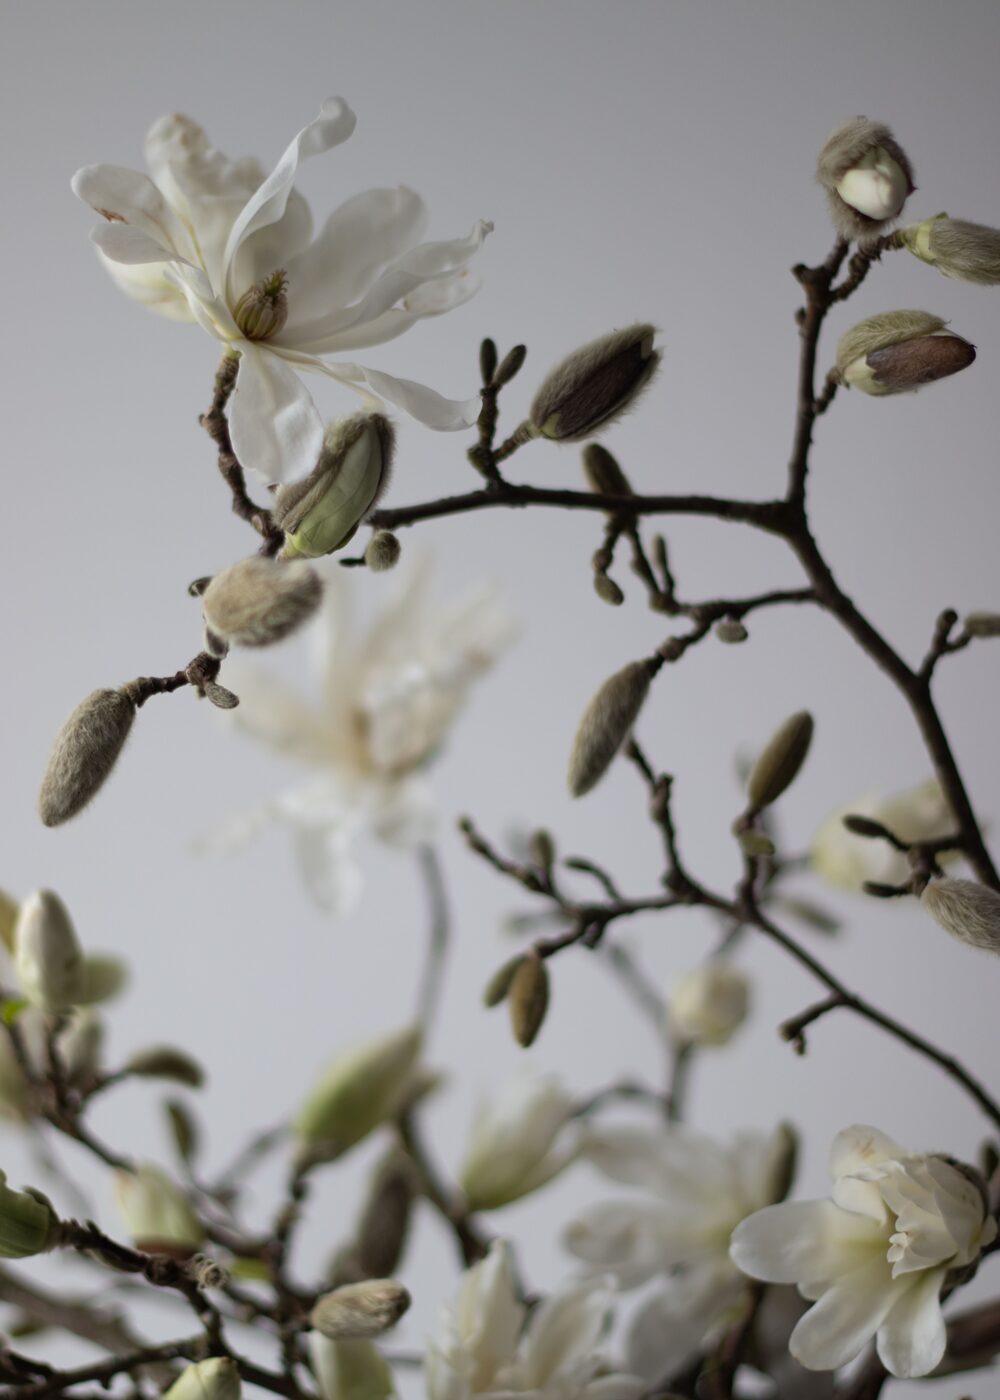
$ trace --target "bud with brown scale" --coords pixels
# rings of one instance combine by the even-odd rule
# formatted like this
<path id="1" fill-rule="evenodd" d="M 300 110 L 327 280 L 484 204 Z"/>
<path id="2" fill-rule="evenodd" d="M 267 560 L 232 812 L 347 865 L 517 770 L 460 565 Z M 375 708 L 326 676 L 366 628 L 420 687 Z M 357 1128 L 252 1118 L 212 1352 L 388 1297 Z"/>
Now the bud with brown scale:
<path id="1" fill-rule="evenodd" d="M 322 583 L 317 573 L 304 562 L 289 563 L 255 555 L 231 565 L 215 577 L 202 596 L 204 616 L 208 628 L 225 642 L 250 647 L 270 645 L 287 637 L 315 612 L 322 596 Z"/>
<path id="2" fill-rule="evenodd" d="M 863 243 L 873 241 L 900 213 L 906 200 L 915 188 L 911 163 L 886 125 L 859 115 L 842 124 L 828 138 L 818 157 L 816 178 L 826 191 L 833 224 L 842 236 Z"/>
<path id="3" fill-rule="evenodd" d="M 38 808 L 43 823 L 50 827 L 61 824 L 75 815 L 87 805 L 110 775 L 132 727 L 136 706 L 125 690 L 100 689 L 93 692 L 75 708 L 56 736 L 40 790 Z"/>
<path id="4" fill-rule="evenodd" d="M 532 405 L 529 417 L 534 433 L 563 443 L 580 441 L 606 427 L 633 405 L 656 371 L 661 357 L 652 347 L 656 329 L 648 323 L 641 323 L 599 338 L 581 347 L 554 368 L 540 386 Z"/>
<path id="5" fill-rule="evenodd" d="M 945 328 L 944 320 L 932 314 L 913 309 L 881 313 L 857 324 L 842 336 L 837 348 L 837 370 L 842 383 L 874 396 L 911 392 L 926 384 L 958 372 L 976 360 L 975 346 Z"/>

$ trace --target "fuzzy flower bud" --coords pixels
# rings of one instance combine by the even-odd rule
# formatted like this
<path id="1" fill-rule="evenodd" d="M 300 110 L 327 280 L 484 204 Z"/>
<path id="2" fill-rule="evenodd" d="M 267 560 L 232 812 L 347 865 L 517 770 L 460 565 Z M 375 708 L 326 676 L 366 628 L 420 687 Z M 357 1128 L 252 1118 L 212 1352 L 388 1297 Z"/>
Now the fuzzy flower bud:
<path id="1" fill-rule="evenodd" d="M 68 912 L 60 899 L 52 891 L 42 890 L 31 894 L 21 906 L 15 932 L 15 964 L 22 992 L 30 1003 L 46 1011 L 61 1011 L 82 1000 L 84 985 L 84 956 Z"/>
<path id="2" fill-rule="evenodd" d="M 241 1400 L 241 1384 L 236 1361 L 229 1357 L 214 1357 L 186 1367 L 161 1400 Z"/>
<path id="3" fill-rule="evenodd" d="M 941 214 L 899 231 L 897 237 L 913 254 L 951 278 L 982 285 L 1000 285 L 1000 230 L 963 220 L 951 219 L 945 214 Z"/>
<path id="4" fill-rule="evenodd" d="M 252 647 L 269 645 L 285 638 L 310 617 L 320 603 L 323 586 L 319 577 L 305 562 L 288 563 L 255 555 L 230 566 L 214 577 L 202 596 L 204 616 L 209 629 L 225 642 Z"/>
<path id="5" fill-rule="evenodd" d="M 96 794 L 111 772 L 131 729 L 135 713 L 135 704 L 123 690 L 101 689 L 93 692 L 77 706 L 59 731 L 53 744 L 39 794 L 38 808 L 42 822 L 49 827 L 61 824 L 79 812 Z"/>
<path id="6" fill-rule="evenodd" d="M 976 612 L 966 615 L 963 621 L 964 628 L 968 635 L 979 638 L 991 638 L 1000 636 L 1000 614 L 988 612 Z"/>
<path id="7" fill-rule="evenodd" d="M 914 391 L 924 384 L 946 377 L 968 366 L 975 360 L 975 347 L 947 329 L 942 318 L 920 311 L 893 311 L 879 314 L 855 325 L 840 340 L 837 351 L 837 368 L 843 383 L 875 396 Z"/>
<path id="8" fill-rule="evenodd" d="M 318 463 L 305 479 L 280 487 L 274 501 L 274 520 L 285 531 L 286 539 L 281 556 L 285 559 L 322 557 L 346 546 L 363 519 L 372 511 L 389 482 L 394 445 L 394 430 L 388 420 L 379 414 L 359 413 L 331 424 L 327 430 Z"/>
<path id="9" fill-rule="evenodd" d="M 14 1191 L 6 1185 L 6 1175 L 0 1170 L 0 1257 L 13 1259 L 30 1257 L 51 1249 L 58 1242 L 60 1222 L 46 1197 L 33 1191 Z"/>
<path id="10" fill-rule="evenodd" d="M 592 789 L 602 777 L 632 728 L 646 699 L 651 681 L 659 667 L 659 662 L 647 659 L 629 664 L 609 678 L 594 695 L 583 714 L 574 740 L 569 763 L 568 782 L 570 793 L 577 798 Z"/>
<path id="11" fill-rule="evenodd" d="M 779 727 L 755 762 L 748 778 L 747 789 L 751 807 L 756 810 L 769 806 L 780 797 L 796 777 L 809 750 L 814 728 L 812 716 L 805 710 L 792 715 Z"/>
<path id="12" fill-rule="evenodd" d="M 921 894 L 921 903 L 942 928 L 956 938 L 971 946 L 1000 954 L 1000 894 L 989 887 L 970 880 L 946 877 L 930 880 Z"/>
<path id="13" fill-rule="evenodd" d="M 326 1338 L 337 1341 L 369 1339 L 382 1333 L 394 1325 L 408 1309 L 411 1301 L 410 1294 L 402 1285 L 391 1279 L 374 1279 L 344 1286 L 319 1298 L 308 1317 L 311 1325 Z"/>
<path id="14" fill-rule="evenodd" d="M 183 1051 L 171 1046 L 155 1046 L 135 1052 L 123 1067 L 132 1076 L 162 1079 L 193 1088 L 201 1088 L 205 1081 L 205 1074 L 201 1065 Z"/>
<path id="15" fill-rule="evenodd" d="M 407 1099 L 414 1085 L 422 1039 L 420 1027 L 411 1027 L 387 1036 L 368 1041 L 341 1056 L 330 1066 L 298 1113 L 294 1125 L 303 1155 L 318 1160 L 332 1160 L 358 1143 L 380 1124 L 397 1113 Z"/>
<path id="16" fill-rule="evenodd" d="M 872 241 L 901 211 L 906 200 L 915 187 L 911 163 L 886 126 L 860 115 L 844 123 L 831 134 L 820 153 L 817 166 L 817 180 L 826 190 L 833 223 L 842 236 L 862 242 Z"/>
<path id="17" fill-rule="evenodd" d="M 119 1171 L 115 1178 L 116 1199 L 127 1229 L 137 1248 L 148 1252 L 165 1253 L 177 1259 L 187 1259 L 198 1249 L 204 1238 L 203 1228 L 180 1188 L 158 1167 L 143 1164 L 135 1171 Z"/>
<path id="18" fill-rule="evenodd" d="M 398 562 L 401 552 L 400 543 L 396 535 L 389 531 L 382 530 L 375 533 L 365 549 L 365 562 L 368 568 L 374 572 L 382 572 L 393 568 Z"/>
<path id="19" fill-rule="evenodd" d="M 569 442 L 580 441 L 609 425 L 634 403 L 655 372 L 661 357 L 653 348 L 655 329 L 651 324 L 639 323 L 624 330 L 611 333 L 581 347 L 555 367 L 543 382 L 536 395 L 529 414 L 530 423 L 537 434 L 559 441 Z"/>
<path id="20" fill-rule="evenodd" d="M 550 998 L 550 978 L 544 961 L 537 952 L 531 952 L 522 959 L 511 980 L 507 996 L 511 1024 L 515 1039 L 520 1046 L 527 1048 L 531 1046 L 539 1033 L 546 1017 Z"/>
<path id="21" fill-rule="evenodd" d="M 389 1400 L 396 1393 L 391 1369 L 376 1347 L 365 1340 L 333 1341 L 314 1331 L 309 1334 L 310 1357 L 322 1400 Z"/>
<path id="22" fill-rule="evenodd" d="M 279 333 L 287 321 L 288 309 L 287 291 L 288 279 L 284 270 L 278 270 L 254 284 L 239 298 L 233 313 L 237 325 L 247 339 L 251 341 L 264 341 Z"/>
<path id="23" fill-rule="evenodd" d="M 745 975 L 725 961 L 711 960 L 694 969 L 679 979 L 672 988 L 667 999 L 668 1027 L 675 1040 L 683 1044 L 720 1046 L 726 1044 L 745 1019 L 749 1004 L 750 984 Z"/>

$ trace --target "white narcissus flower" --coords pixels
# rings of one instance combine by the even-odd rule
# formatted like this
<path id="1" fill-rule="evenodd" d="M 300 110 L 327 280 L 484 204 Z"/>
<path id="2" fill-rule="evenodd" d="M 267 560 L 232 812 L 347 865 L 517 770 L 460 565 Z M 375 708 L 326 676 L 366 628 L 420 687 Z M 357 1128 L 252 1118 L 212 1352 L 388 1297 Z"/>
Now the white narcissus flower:
<path id="1" fill-rule="evenodd" d="M 429 571 L 424 566 L 400 584 L 395 597 L 361 636 L 351 627 L 349 584 L 342 569 L 327 570 L 323 610 L 315 631 L 320 693 L 319 703 L 310 707 L 273 672 L 232 667 L 228 673 L 241 700 L 231 719 L 236 728 L 311 768 L 315 775 L 224 830 L 205 844 L 215 850 L 238 848 L 273 820 L 290 825 L 295 833 L 300 866 L 307 887 L 322 908 L 341 914 L 356 904 L 362 881 L 352 848 L 360 837 L 370 833 L 393 845 L 411 847 L 428 838 L 432 828 L 431 805 L 422 773 L 438 752 L 475 679 L 485 671 L 512 636 L 511 620 L 490 589 L 455 602 L 434 604 L 428 599 Z"/>
<path id="2" fill-rule="evenodd" d="M 724 1145 L 680 1125 L 655 1129 L 621 1128 L 594 1131 L 580 1153 L 611 1179 L 644 1190 L 646 1197 L 602 1202 L 574 1219 L 564 1240 L 570 1251 L 593 1268 L 613 1273 L 622 1287 L 631 1288 L 672 1274 L 669 1286 L 656 1292 L 641 1305 L 631 1322 L 626 1351 L 629 1369 L 655 1383 L 682 1368 L 707 1341 L 737 1319 L 746 1284 L 729 1257 L 729 1241 L 736 1224 L 780 1196 L 787 1183 L 794 1144 L 789 1128 L 781 1126 L 771 1135 L 745 1132 Z"/>
<path id="3" fill-rule="evenodd" d="M 117 165 L 88 165 L 73 177 L 73 191 L 106 219 L 91 235 L 115 281 L 135 300 L 172 319 L 196 322 L 240 358 L 237 383 L 229 409 L 231 436 L 238 459 L 271 483 L 303 478 L 315 465 L 324 433 L 320 418 L 298 372 L 321 373 L 347 384 L 374 406 L 386 398 L 434 429 L 458 429 L 476 421 L 479 400 L 452 401 L 415 382 L 344 361 L 328 363 L 324 357 L 391 341 L 423 317 L 444 313 L 468 299 L 479 286 L 466 267 L 492 226 L 481 221 L 464 240 L 421 242 L 427 219 L 422 198 L 407 188 L 366 190 L 337 207 L 315 237 L 309 206 L 293 186 L 300 162 L 345 142 L 354 131 L 356 117 L 345 101 L 334 97 L 294 138 L 269 176 L 253 158 L 229 159 L 210 145 L 202 128 L 176 113 L 157 120 L 146 137 L 145 154 L 151 177 Z"/>
<path id="4" fill-rule="evenodd" d="M 471 1400 L 472 1396 L 529 1397 L 533 1400 L 638 1400 L 645 1387 L 640 1378 L 612 1371 L 602 1348 L 611 1320 L 612 1292 L 605 1279 L 582 1280 L 557 1290 L 534 1310 L 525 1328 L 526 1308 L 518 1299 L 507 1245 L 499 1241 L 492 1245 L 487 1257 L 466 1272 L 453 1307 L 444 1311 L 438 1337 L 428 1345 L 424 1368 L 428 1400 Z"/>
<path id="5" fill-rule="evenodd" d="M 833 1370 L 852 1361 L 875 1336 L 879 1358 L 892 1375 L 905 1378 L 927 1375 L 941 1362 L 947 1344 L 940 1294 L 949 1271 L 972 1264 L 997 1235 L 996 1222 L 987 1214 L 983 1191 L 969 1175 L 938 1155 L 912 1155 L 874 1128 L 856 1125 L 839 1133 L 831 1149 L 830 1172 L 834 1182 L 831 1201 L 786 1202 L 768 1207 L 742 1223 L 733 1234 L 731 1254 L 736 1264 L 749 1275 L 770 1282 L 797 1284 L 802 1295 L 815 1303 L 792 1331 L 788 1349 L 804 1366 L 813 1370 Z"/>
<path id="6" fill-rule="evenodd" d="M 726 961 L 713 959 L 688 972 L 671 987 L 667 1000 L 667 1024 L 670 1035 L 681 1044 L 720 1046 L 726 1044 L 744 1021 L 748 1011 L 750 992 L 749 978 Z"/>
<path id="7" fill-rule="evenodd" d="M 936 778 L 917 787 L 892 795 L 869 793 L 837 809 L 823 822 L 814 839 L 811 854 L 812 868 L 826 881 L 835 887 L 858 892 L 865 881 L 895 884 L 906 882 L 912 872 L 904 855 L 896 851 L 885 841 L 857 836 L 843 826 L 843 817 L 855 814 L 879 821 L 905 842 L 932 841 L 955 831 L 956 823 L 946 798 Z"/>
<path id="8" fill-rule="evenodd" d="M 459 1181 L 470 1208 L 475 1211 L 498 1209 L 540 1188 L 564 1169 L 576 1156 L 576 1134 L 570 1125 L 575 1104 L 554 1075 L 515 1078 L 477 1113 Z"/>

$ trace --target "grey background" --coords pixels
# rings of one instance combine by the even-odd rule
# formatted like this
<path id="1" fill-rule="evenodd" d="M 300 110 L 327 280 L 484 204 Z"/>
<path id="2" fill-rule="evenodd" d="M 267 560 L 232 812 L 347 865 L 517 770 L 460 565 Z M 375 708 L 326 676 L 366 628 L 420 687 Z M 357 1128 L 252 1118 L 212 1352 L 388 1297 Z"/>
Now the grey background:
<path id="1" fill-rule="evenodd" d="M 472 304 L 368 355 L 369 362 L 457 395 L 474 392 L 478 338 L 528 342 L 529 364 L 506 398 L 507 425 L 516 424 L 542 371 L 579 342 L 636 318 L 658 323 L 667 364 L 646 405 L 608 438 L 640 490 L 779 491 L 791 436 L 796 346 L 792 262 L 823 257 L 832 239 L 812 174 L 816 151 L 833 124 L 858 110 L 890 122 L 914 161 L 920 188 L 909 210 L 1000 222 L 997 56 L 1000 12 L 993 3 L 721 3 L 265 4 L 6 4 L 2 67 L 5 528 L 0 615 L 4 662 L 0 883 L 18 894 L 49 884 L 65 896 L 88 946 L 120 951 L 134 965 L 133 991 L 109 1016 L 112 1058 L 151 1040 L 176 1038 L 213 1068 L 201 1102 L 212 1163 L 224 1160 L 249 1129 L 287 1114 L 334 1049 L 410 1014 L 426 924 L 413 862 L 368 846 L 366 898 L 357 914 L 332 924 L 306 902 L 282 831 L 225 863 L 194 858 L 193 838 L 298 776 L 276 759 L 227 734 L 188 694 L 150 702 L 114 782 L 82 819 L 51 833 L 34 818 L 35 792 L 51 734 L 90 688 L 180 666 L 198 646 L 198 619 L 185 584 L 247 551 L 250 536 L 231 516 L 195 415 L 207 404 L 217 350 L 197 328 L 162 323 L 114 290 L 86 241 L 92 217 L 67 188 L 75 167 L 99 160 L 140 167 L 144 129 L 164 110 L 189 112 L 224 150 L 272 161 L 327 94 L 342 93 L 359 113 L 356 136 L 303 173 L 317 219 L 359 188 L 405 181 L 427 198 L 433 236 L 454 237 L 481 216 L 497 223 L 480 262 L 486 287 Z M 577 715 L 599 680 L 664 637 L 636 588 L 618 611 L 595 600 L 587 563 L 601 526 L 588 515 L 486 513 L 425 526 L 403 543 L 435 551 L 447 594 L 488 576 L 502 584 L 523 627 L 520 641 L 476 695 L 434 777 L 456 924 L 454 959 L 434 1051 L 452 1078 L 432 1117 L 443 1161 L 455 1164 L 476 1095 L 528 1060 L 582 1090 L 659 1064 L 656 1042 L 604 971 L 582 953 L 559 959 L 551 1023 L 528 1058 L 513 1048 L 503 1015 L 482 1013 L 477 990 L 509 946 L 497 931 L 515 893 L 463 851 L 452 819 L 469 810 L 490 834 L 545 822 L 567 850 L 603 857 L 630 891 L 652 888 L 659 853 L 634 776 L 621 764 L 594 796 L 572 805 L 564 792 L 564 764 Z M 937 610 L 997 607 L 997 376 L 1000 342 L 995 293 L 952 283 L 897 254 L 832 321 L 821 364 L 848 323 L 894 305 L 936 310 L 980 348 L 973 370 L 914 399 L 881 402 L 844 394 L 819 428 L 811 490 L 814 525 L 841 581 L 910 659 L 921 655 Z M 819 727 L 808 769 L 781 809 L 789 846 L 803 847 L 828 809 L 870 788 L 895 789 L 921 780 L 927 768 L 903 703 L 846 638 L 821 615 L 764 614 L 742 649 L 706 644 L 659 680 L 639 731 L 658 764 L 674 772 L 684 850 L 695 872 L 724 885 L 738 870 L 729 824 L 739 802 L 732 755 L 756 747 L 787 712 L 808 705 Z M 817 989 L 776 949 L 757 941 L 740 958 L 755 979 L 755 1017 L 728 1053 L 706 1056 L 695 1072 L 691 1120 L 717 1134 L 793 1118 L 806 1138 L 800 1195 L 825 1193 L 825 1150 L 840 1126 L 871 1121 L 913 1147 L 973 1156 L 985 1124 L 953 1084 L 845 1014 L 823 1023 L 800 1060 L 775 1038 L 774 1025 L 813 999 Z M 915 909 L 841 900 L 850 931 L 823 949 L 837 973 L 995 1079 L 998 965 L 955 946 Z M 678 520 L 667 529 L 684 593 L 707 595 L 798 583 L 778 544 L 723 524 Z M 995 700 L 1000 652 L 983 644 L 943 666 L 938 695 L 978 809 L 996 821 Z M 564 1273 L 557 1225 L 608 1188 L 582 1170 L 496 1221 L 523 1240 L 529 1275 L 543 1289 Z M 403 422 L 394 503 L 470 487 L 462 441 Z M 629 939 L 662 985 L 711 947 L 712 930 L 696 914 L 636 924 Z M 368 1151 L 322 1178 L 302 1243 L 301 1268 L 316 1267 L 343 1233 Z M 418 1344 L 455 1282 L 449 1245 L 428 1217 L 410 1261 L 417 1300 L 403 1339 Z M 96 1106 L 95 1125 L 124 1151 L 163 1156 L 157 1093 L 122 1088 Z M 576 452 L 536 444 L 513 461 L 511 476 L 541 484 L 577 484 Z M 106 1187 L 69 1145 L 59 1150 L 114 1224 Z M 1 1160 L 16 1181 L 32 1171 L 20 1136 L 4 1129 Z M 363 607 L 387 595 L 392 577 L 354 576 Z M 314 384 L 324 412 L 352 411 L 346 392 Z M 294 679 L 304 659 L 294 644 L 274 658 Z M 920 1394 L 954 1395 L 958 1381 L 920 1388 Z"/>

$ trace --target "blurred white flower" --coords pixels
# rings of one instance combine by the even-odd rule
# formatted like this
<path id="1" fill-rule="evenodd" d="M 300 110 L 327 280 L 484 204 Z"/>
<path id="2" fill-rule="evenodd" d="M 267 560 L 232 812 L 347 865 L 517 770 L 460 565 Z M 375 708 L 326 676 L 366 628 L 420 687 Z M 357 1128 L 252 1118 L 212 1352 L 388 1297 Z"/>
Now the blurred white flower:
<path id="1" fill-rule="evenodd" d="M 711 959 L 682 976 L 671 988 L 667 1000 L 667 1023 L 669 1032 L 674 1039 L 683 1044 L 720 1046 L 726 1044 L 745 1020 L 749 1007 L 750 985 L 747 976 L 724 960 Z"/>
<path id="2" fill-rule="evenodd" d="M 576 1135 L 571 1124 L 574 1102 L 555 1076 L 541 1075 L 532 1077 L 522 1076 L 511 1080 L 497 1096 L 482 1106 L 476 1117 L 459 1181 L 471 1210 L 495 1210 L 543 1186 L 566 1167 L 576 1155 Z"/>
<path id="3" fill-rule="evenodd" d="M 303 477 L 316 463 L 324 428 L 298 372 L 319 372 L 345 383 L 374 405 L 387 398 L 432 428 L 457 429 L 476 421 L 479 400 L 450 401 L 422 385 L 348 362 L 327 363 L 322 357 L 391 341 L 421 318 L 451 310 L 476 292 L 479 283 L 465 268 L 492 226 L 478 222 L 466 239 L 422 243 L 427 211 L 419 196 L 407 188 L 366 190 L 337 207 L 315 238 L 308 204 L 292 186 L 301 161 L 336 147 L 351 137 L 357 119 L 345 101 L 333 97 L 295 137 L 269 176 L 254 158 L 231 160 L 210 145 L 203 129 L 177 113 L 160 118 L 146 135 L 145 156 L 152 177 L 114 164 L 84 167 L 73 177 L 73 191 L 107 220 L 91 233 L 110 273 L 128 294 L 151 309 L 175 320 L 194 321 L 240 357 L 237 386 L 228 411 L 234 448 L 242 463 L 273 483 Z"/>
<path id="4" fill-rule="evenodd" d="M 313 629 L 319 684 L 319 703 L 311 706 L 272 672 L 228 665 L 241 705 L 229 714 L 235 727 L 279 752 L 312 767 L 315 775 L 223 829 L 205 844 L 210 850 L 239 848 L 273 821 L 292 826 L 303 879 L 317 903 L 332 913 L 343 913 L 357 903 L 362 879 L 352 850 L 358 839 L 369 833 L 395 846 L 414 846 L 429 838 L 433 816 L 423 772 L 440 749 L 473 684 L 513 636 L 512 622 L 493 591 L 485 588 L 450 605 L 429 600 L 430 568 L 425 563 L 399 585 L 395 596 L 361 636 L 352 628 L 349 584 L 342 569 L 327 570 L 323 609 Z"/>
<path id="5" fill-rule="evenodd" d="M 772 1203 L 786 1185 L 794 1145 L 789 1128 L 781 1126 L 772 1134 L 740 1133 L 726 1146 L 680 1125 L 656 1129 L 618 1128 L 592 1133 L 581 1152 L 610 1179 L 645 1190 L 647 1197 L 602 1202 L 577 1217 L 568 1228 L 564 1241 L 571 1252 L 595 1269 L 609 1271 L 628 1289 L 672 1273 L 670 1283 L 643 1302 L 631 1321 L 626 1350 L 628 1369 L 655 1383 L 681 1369 L 707 1342 L 737 1318 L 746 1283 L 728 1256 L 731 1231 L 745 1217 Z"/>
<path id="6" fill-rule="evenodd" d="M 946 798 L 936 779 L 931 779 L 918 787 L 893 795 L 869 793 L 837 809 L 823 822 L 814 839 L 811 855 L 812 868 L 827 882 L 838 888 L 859 891 L 865 880 L 897 885 L 906 881 L 911 873 L 906 857 L 884 841 L 857 836 L 843 826 L 843 817 L 855 814 L 878 820 L 902 840 L 908 842 L 938 839 L 955 830 L 956 823 Z"/>
<path id="7" fill-rule="evenodd" d="M 596 1279 L 574 1282 L 554 1292 L 533 1311 L 525 1328 L 526 1309 L 517 1296 L 507 1246 L 496 1241 L 485 1258 L 466 1272 L 453 1307 L 443 1311 L 438 1337 L 427 1346 L 425 1377 L 428 1400 L 469 1400 L 473 1396 L 530 1396 L 532 1400 L 638 1400 L 645 1388 L 640 1378 L 613 1372 L 601 1348 L 611 1322 L 612 1292 L 605 1280 Z"/>
<path id="8" fill-rule="evenodd" d="M 874 1128 L 854 1125 L 838 1134 L 831 1151 L 830 1172 L 834 1182 L 831 1201 L 786 1202 L 768 1207 L 740 1224 L 732 1239 L 732 1258 L 745 1273 L 769 1282 L 794 1283 L 814 1304 L 793 1330 L 788 1348 L 810 1370 L 833 1370 L 853 1360 L 874 1335 L 880 1359 L 894 1377 L 926 1376 L 942 1361 L 947 1341 L 939 1294 L 949 1271 L 971 1264 L 998 1233 L 995 1221 L 987 1215 L 982 1188 L 965 1173 L 938 1155 L 913 1156 Z"/>

